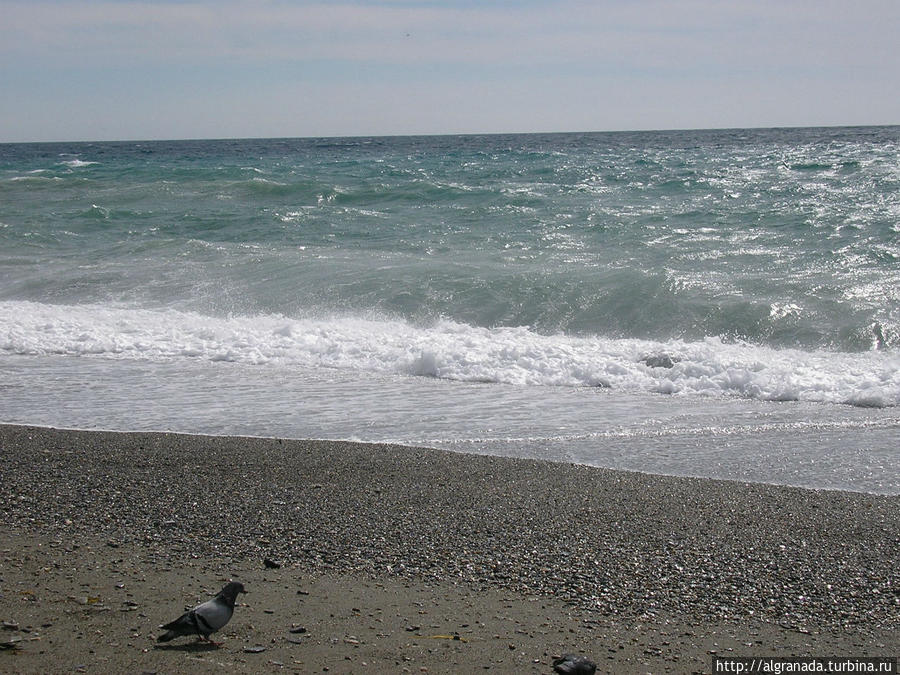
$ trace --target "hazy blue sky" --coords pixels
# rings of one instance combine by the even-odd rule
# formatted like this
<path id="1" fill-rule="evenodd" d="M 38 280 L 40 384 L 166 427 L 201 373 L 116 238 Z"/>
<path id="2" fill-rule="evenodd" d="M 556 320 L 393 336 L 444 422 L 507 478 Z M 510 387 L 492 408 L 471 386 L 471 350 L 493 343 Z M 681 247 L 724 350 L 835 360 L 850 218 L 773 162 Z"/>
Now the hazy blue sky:
<path id="1" fill-rule="evenodd" d="M 563 131 L 900 123 L 900 0 L 546 0 L 448 0 L 338 1 L 138 0 L 79 2 L 68 0 L 0 0 L 0 141 L 140 139 L 537 131 Z"/>

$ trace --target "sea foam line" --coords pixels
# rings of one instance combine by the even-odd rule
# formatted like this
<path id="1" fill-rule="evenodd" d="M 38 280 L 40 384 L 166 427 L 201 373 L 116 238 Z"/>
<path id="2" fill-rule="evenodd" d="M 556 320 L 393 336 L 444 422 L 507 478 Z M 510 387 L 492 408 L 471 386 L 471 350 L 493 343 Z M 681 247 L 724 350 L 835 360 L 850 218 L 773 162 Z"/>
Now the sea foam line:
<path id="1" fill-rule="evenodd" d="M 29 302 L 0 302 L 0 351 L 10 355 L 58 355 L 158 361 L 192 359 L 287 368 L 327 368 L 523 386 L 594 386 L 626 391 L 681 395 L 727 396 L 774 401 L 808 401 L 876 407 L 900 406 L 900 355 L 889 352 L 848 353 L 775 349 L 711 337 L 697 342 L 605 338 L 601 336 L 542 335 L 526 327 L 481 327 L 445 320 L 421 327 L 404 321 L 355 317 L 294 318 L 277 315 L 215 317 L 189 312 L 92 305 L 63 306 Z"/>

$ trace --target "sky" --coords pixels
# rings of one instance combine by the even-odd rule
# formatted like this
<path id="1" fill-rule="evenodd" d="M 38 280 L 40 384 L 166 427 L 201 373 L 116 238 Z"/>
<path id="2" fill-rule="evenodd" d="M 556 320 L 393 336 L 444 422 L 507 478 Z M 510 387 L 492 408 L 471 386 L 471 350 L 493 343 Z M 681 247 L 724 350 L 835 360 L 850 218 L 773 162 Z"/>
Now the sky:
<path id="1" fill-rule="evenodd" d="M 393 0 L 292 1 L 288 0 L 0 0 L 0 142 L 389 135 L 900 124 L 900 2 L 894 0 Z"/>

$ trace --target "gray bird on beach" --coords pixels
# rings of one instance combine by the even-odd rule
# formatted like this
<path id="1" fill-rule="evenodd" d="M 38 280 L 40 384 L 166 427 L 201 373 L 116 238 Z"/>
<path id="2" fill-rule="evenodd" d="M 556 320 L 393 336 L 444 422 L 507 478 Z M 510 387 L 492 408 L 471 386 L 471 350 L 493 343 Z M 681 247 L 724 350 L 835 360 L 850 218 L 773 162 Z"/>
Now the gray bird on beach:
<path id="1" fill-rule="evenodd" d="M 229 622 L 233 615 L 237 594 L 246 592 L 241 582 L 230 582 L 213 598 L 186 612 L 175 620 L 159 627 L 167 631 L 157 638 L 157 642 L 166 642 L 180 636 L 196 635 L 199 640 L 205 640 L 217 646 L 221 644 L 211 640 L 209 636 L 223 627 Z"/>
<path id="2" fill-rule="evenodd" d="M 553 670 L 561 675 L 593 675 L 596 671 L 596 664 L 585 657 L 573 654 L 565 654 L 561 657 L 553 660 Z"/>

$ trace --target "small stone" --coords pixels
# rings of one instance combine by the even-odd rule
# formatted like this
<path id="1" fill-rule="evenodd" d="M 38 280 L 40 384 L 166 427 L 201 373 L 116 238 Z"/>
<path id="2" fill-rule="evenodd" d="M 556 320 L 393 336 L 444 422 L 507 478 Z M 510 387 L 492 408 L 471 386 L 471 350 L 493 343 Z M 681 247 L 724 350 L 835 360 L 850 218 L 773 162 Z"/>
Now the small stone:
<path id="1" fill-rule="evenodd" d="M 643 359 L 643 362 L 648 366 L 652 368 L 658 368 L 671 369 L 680 360 L 677 358 L 664 353 L 651 355 Z"/>
<path id="2" fill-rule="evenodd" d="M 0 649 L 5 650 L 14 650 L 19 648 L 18 643 L 24 639 L 19 636 L 12 636 L 14 637 L 6 638 L 0 640 Z"/>

